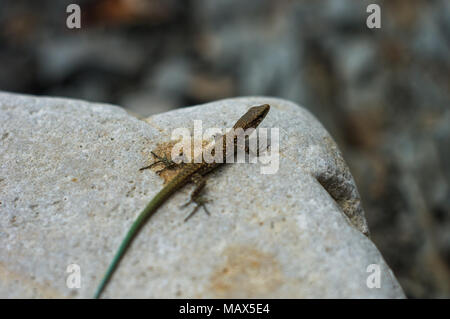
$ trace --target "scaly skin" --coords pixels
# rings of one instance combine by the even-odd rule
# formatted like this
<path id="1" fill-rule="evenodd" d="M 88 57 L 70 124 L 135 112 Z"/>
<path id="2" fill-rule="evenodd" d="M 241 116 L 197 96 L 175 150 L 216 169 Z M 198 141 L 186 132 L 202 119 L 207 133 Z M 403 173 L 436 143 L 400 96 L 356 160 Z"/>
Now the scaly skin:
<path id="1" fill-rule="evenodd" d="M 225 134 L 218 142 L 223 144 L 223 153 L 224 159 L 223 163 L 207 163 L 203 161 L 200 163 L 188 163 L 184 164 L 183 169 L 151 200 L 139 215 L 130 228 L 121 244 L 96 291 L 94 298 L 99 298 L 106 285 L 111 278 L 119 263 L 135 236 L 148 218 L 155 213 L 160 206 L 174 193 L 188 183 L 193 181 L 198 182 L 201 176 L 205 175 L 217 167 L 224 163 L 227 156 L 226 151 L 226 142 L 229 135 Z M 244 131 L 251 128 L 256 128 L 264 118 L 269 111 L 270 106 L 266 104 L 265 105 L 257 106 L 250 108 L 236 123 L 232 129 L 242 128 Z M 198 194 L 204 185 L 204 181 L 200 181 L 200 183 L 194 191 L 192 197 Z M 231 137 L 235 147 L 237 139 L 233 135 Z"/>

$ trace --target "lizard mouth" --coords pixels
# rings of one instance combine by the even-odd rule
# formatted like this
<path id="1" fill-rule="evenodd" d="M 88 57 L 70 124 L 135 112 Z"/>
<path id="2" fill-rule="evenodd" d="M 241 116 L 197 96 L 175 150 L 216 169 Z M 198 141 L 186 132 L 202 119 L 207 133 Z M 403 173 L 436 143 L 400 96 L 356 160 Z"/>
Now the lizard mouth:
<path id="1" fill-rule="evenodd" d="M 263 120 L 268 113 L 270 109 L 270 105 L 266 104 L 263 105 L 254 107 L 252 109 L 254 108 L 256 113 L 260 113 L 258 115 L 254 117 L 254 119 L 251 123 L 251 127 L 252 127 L 256 128 Z"/>
<path id="2" fill-rule="evenodd" d="M 233 127 L 234 129 L 239 128 L 243 128 L 244 130 L 250 128 L 256 128 L 266 116 L 270 109 L 270 107 L 267 103 L 263 105 L 251 107 L 246 114 L 239 119 Z"/>

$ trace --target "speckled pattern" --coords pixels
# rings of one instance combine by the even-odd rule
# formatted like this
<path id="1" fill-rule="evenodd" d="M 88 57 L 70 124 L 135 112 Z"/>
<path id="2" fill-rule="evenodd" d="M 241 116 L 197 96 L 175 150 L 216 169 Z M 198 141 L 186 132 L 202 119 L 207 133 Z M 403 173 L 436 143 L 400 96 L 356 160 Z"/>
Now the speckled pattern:
<path id="1" fill-rule="evenodd" d="M 210 174 L 204 195 L 213 202 L 209 204 L 210 216 L 200 212 L 187 222 L 183 222 L 190 208 L 180 208 L 192 187 L 188 186 L 172 197 L 145 225 L 125 256 L 103 296 L 109 298 L 245 297 L 288 298 L 334 297 L 339 298 L 403 298 L 402 289 L 374 245 L 366 235 L 368 231 L 354 182 L 333 140 L 313 116 L 301 107 L 285 100 L 261 97 L 250 97 L 224 100 L 156 115 L 143 122 L 129 115 L 119 107 L 58 98 L 46 98 L 0 93 L 0 248 L 0 297 L 90 297 L 134 218 L 163 184 L 163 180 L 150 170 L 138 171 L 148 162 L 150 152 L 158 143 L 170 141 L 172 129 L 179 127 L 193 128 L 193 120 L 203 120 L 203 127 L 230 127 L 250 106 L 268 103 L 272 109 L 260 127 L 278 127 L 280 132 L 280 166 L 277 174 L 261 175 L 260 164 L 229 164 Z M 68 289 L 66 267 L 73 262 L 81 267 L 81 289 Z M 381 269 L 381 288 L 366 288 L 369 264 L 379 264 Z"/>

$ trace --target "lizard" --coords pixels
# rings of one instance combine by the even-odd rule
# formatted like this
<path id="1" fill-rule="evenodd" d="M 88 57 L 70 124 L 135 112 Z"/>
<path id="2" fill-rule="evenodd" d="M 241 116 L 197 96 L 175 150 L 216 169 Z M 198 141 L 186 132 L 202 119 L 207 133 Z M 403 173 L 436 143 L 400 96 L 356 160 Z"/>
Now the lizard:
<path id="1" fill-rule="evenodd" d="M 189 183 L 193 182 L 197 186 L 192 192 L 189 201 L 184 205 L 195 202 L 197 205 L 193 212 L 184 220 L 186 221 L 199 207 L 203 206 L 208 214 L 209 213 L 204 205 L 205 202 L 201 202 L 196 199 L 206 183 L 204 176 L 225 162 L 227 157 L 226 150 L 226 141 L 232 141 L 236 149 L 237 145 L 237 137 L 234 130 L 239 129 L 255 129 L 262 121 L 270 110 L 268 103 L 263 105 L 251 107 L 234 125 L 232 130 L 216 139 L 217 142 L 222 143 L 223 151 L 223 161 L 208 163 L 202 159 L 201 163 L 196 161 L 184 163 L 179 173 L 172 178 L 153 198 L 140 213 L 129 229 L 105 273 L 94 295 L 95 299 L 99 298 L 113 274 L 129 246 L 141 228 L 150 216 L 154 214 L 158 209 L 170 196 Z M 169 167 L 173 166 L 173 161 L 157 156 L 160 162 Z M 142 169 L 150 168 L 153 164 Z M 214 150 L 210 153 L 213 154 Z"/>

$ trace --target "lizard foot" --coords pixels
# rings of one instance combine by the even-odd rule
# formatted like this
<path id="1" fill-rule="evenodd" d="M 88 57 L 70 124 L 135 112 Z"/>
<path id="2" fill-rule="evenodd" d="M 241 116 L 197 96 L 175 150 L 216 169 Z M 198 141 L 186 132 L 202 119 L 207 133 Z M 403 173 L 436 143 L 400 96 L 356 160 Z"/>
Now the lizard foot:
<path id="1" fill-rule="evenodd" d="M 198 210 L 198 209 L 202 207 L 209 216 L 210 214 L 210 213 L 206 206 L 206 203 L 211 202 L 211 200 L 201 197 L 197 197 L 195 198 L 191 198 L 190 200 L 185 203 L 181 205 L 181 207 L 185 207 L 192 203 L 195 203 L 196 205 L 192 212 L 184 219 L 184 223 L 185 222 L 193 216 Z"/>
<path id="2" fill-rule="evenodd" d="M 139 169 L 140 171 L 151 168 L 156 165 L 162 163 L 165 167 L 155 172 L 159 175 L 164 171 L 167 169 L 172 169 L 176 167 L 177 165 L 178 164 L 165 156 L 163 157 L 158 155 L 152 151 L 151 150 L 151 154 L 158 160 L 153 163 L 147 166 L 143 167 Z"/>

